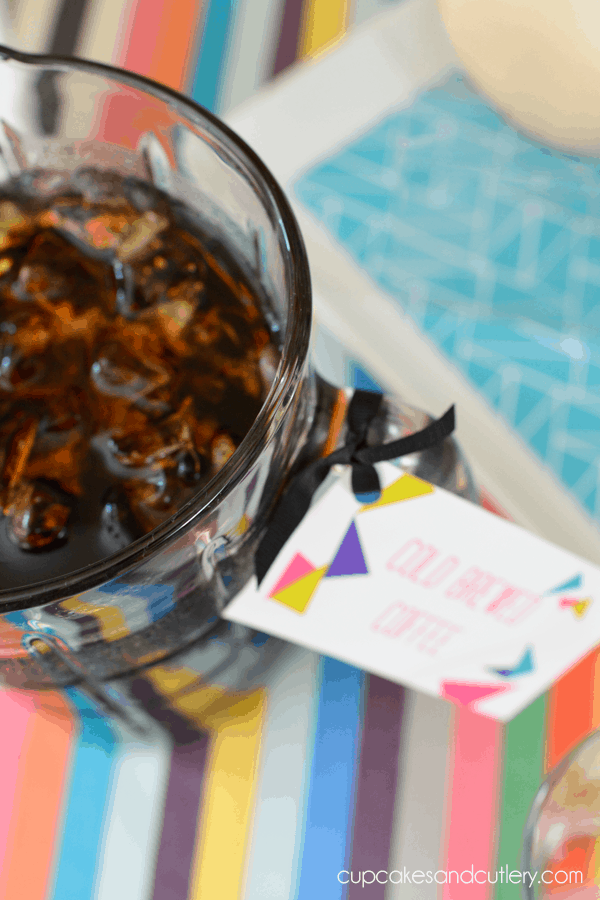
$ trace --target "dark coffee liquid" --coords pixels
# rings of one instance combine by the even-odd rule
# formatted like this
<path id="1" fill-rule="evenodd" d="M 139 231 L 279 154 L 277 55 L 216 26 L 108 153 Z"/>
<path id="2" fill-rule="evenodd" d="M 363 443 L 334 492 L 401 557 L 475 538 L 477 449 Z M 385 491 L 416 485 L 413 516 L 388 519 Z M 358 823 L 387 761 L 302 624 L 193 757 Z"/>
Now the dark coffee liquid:
<path id="1" fill-rule="evenodd" d="M 76 175 L 66 190 L 42 201 L 29 182 L 9 185 L 0 205 L 0 588 L 17 587 L 67 573 L 110 555 L 168 519 L 226 463 L 256 418 L 274 375 L 278 354 L 257 295 L 231 259 L 192 229 L 183 209 L 174 212 L 167 198 L 147 184 L 87 170 Z"/>

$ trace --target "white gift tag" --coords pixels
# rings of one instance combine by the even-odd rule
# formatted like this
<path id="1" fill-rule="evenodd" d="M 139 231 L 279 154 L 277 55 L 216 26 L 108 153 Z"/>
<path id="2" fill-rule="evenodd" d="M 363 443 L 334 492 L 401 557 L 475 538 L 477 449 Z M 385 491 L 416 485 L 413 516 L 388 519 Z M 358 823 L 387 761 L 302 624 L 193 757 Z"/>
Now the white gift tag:
<path id="1" fill-rule="evenodd" d="M 376 465 L 384 489 L 378 502 L 362 506 L 351 493 L 349 468 L 344 470 L 314 504 L 277 557 L 258 589 L 255 577 L 226 608 L 224 617 L 348 662 L 376 674 L 435 696 L 442 696 L 501 721 L 509 721 L 600 641 L 600 569 L 479 507 L 406 473 L 401 475 L 390 462 Z"/>

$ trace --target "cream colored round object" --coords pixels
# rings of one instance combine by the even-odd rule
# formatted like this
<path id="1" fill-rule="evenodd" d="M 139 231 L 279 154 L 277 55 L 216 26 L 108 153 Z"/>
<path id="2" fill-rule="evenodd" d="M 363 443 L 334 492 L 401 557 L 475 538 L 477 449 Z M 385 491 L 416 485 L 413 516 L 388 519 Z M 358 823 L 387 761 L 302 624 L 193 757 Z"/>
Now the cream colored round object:
<path id="1" fill-rule="evenodd" d="M 518 126 L 525 129 L 541 140 L 590 153 L 600 151 L 600 0 L 437 0 L 448 33 L 473 82 Z"/>

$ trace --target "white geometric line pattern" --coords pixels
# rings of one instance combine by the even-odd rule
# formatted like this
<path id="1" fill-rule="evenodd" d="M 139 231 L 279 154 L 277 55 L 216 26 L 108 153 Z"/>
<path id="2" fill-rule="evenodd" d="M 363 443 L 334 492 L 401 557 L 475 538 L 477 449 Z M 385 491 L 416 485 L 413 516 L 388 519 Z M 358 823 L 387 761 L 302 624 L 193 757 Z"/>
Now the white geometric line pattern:
<path id="1" fill-rule="evenodd" d="M 360 138 L 305 174 L 295 186 L 296 195 L 328 228 L 357 261 L 412 318 L 590 512 L 600 520 L 599 462 L 600 458 L 600 162 L 556 154 L 516 133 L 468 87 L 461 75 L 452 75 L 444 86 L 422 94 L 409 109 L 395 112 Z"/>

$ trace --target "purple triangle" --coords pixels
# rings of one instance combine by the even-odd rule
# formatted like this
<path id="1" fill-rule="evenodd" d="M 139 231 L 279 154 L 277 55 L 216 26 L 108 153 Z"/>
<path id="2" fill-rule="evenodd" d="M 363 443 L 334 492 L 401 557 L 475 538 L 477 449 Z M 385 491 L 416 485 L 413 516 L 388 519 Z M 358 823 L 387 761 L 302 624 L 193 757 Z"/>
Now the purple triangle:
<path id="1" fill-rule="evenodd" d="M 348 529 L 340 546 L 327 572 L 325 577 L 329 577 L 364 574 L 368 574 L 368 570 L 355 523 L 353 521 Z"/>

